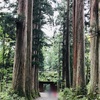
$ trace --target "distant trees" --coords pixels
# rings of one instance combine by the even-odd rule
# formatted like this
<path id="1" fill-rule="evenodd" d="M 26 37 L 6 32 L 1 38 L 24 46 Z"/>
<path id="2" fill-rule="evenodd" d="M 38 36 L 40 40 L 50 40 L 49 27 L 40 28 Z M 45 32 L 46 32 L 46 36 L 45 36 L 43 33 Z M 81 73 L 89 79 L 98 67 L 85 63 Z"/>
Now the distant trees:
<path id="1" fill-rule="evenodd" d="M 38 87 L 39 84 L 38 79 L 38 72 L 39 68 L 41 71 L 41 69 L 43 70 L 44 65 L 43 63 L 44 59 L 42 51 L 42 48 L 45 44 L 44 40 L 45 38 L 45 34 L 42 30 L 42 27 L 46 24 L 48 23 L 46 19 L 48 18 L 48 22 L 50 19 L 52 15 L 53 17 L 53 11 L 52 6 L 51 6 L 49 1 L 47 0 L 46 1 L 44 0 L 40 1 L 42 0 L 35 0 L 34 2 L 33 17 L 33 35 L 32 40 L 33 38 L 32 47 L 32 64 L 33 74 L 34 72 L 33 77 L 33 79 L 34 83 L 33 83 L 35 91 L 36 92 L 38 93 L 39 92 Z M 45 16 L 46 14 L 47 18 Z"/>
<path id="2" fill-rule="evenodd" d="M 63 61 L 62 66 L 63 66 L 62 71 L 62 79 L 65 85 L 65 87 L 70 87 L 71 85 L 71 72 L 70 68 L 71 70 L 70 61 L 70 47 L 71 41 L 70 40 L 70 36 L 71 30 L 70 32 L 71 24 L 70 22 L 71 18 L 70 14 L 71 12 L 71 5 L 70 7 L 71 0 L 67 0 L 66 2 L 65 0 L 65 4 L 67 4 L 66 9 L 64 6 L 64 12 L 63 17 L 64 15 L 63 20 L 63 44 L 62 49 L 63 47 L 62 54 L 63 54 L 62 57 L 63 60 L 62 63 Z"/>

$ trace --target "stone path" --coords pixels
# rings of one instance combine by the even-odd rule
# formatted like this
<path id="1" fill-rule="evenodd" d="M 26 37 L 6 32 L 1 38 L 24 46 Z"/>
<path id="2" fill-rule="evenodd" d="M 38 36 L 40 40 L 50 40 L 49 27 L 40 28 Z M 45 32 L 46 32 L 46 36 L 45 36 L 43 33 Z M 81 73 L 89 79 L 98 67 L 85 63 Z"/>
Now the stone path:
<path id="1" fill-rule="evenodd" d="M 58 100 L 57 95 L 56 97 L 52 94 L 53 95 L 49 95 L 48 93 L 40 93 L 41 97 L 35 100 Z"/>

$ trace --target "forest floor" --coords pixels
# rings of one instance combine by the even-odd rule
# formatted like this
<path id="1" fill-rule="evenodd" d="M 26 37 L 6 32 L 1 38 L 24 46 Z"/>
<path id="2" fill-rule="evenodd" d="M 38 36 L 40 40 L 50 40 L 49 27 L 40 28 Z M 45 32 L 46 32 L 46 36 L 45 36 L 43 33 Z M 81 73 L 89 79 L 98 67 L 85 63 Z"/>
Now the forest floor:
<path id="1" fill-rule="evenodd" d="M 45 93 L 40 93 L 41 97 L 40 97 L 35 100 L 58 100 L 58 95 L 56 94 L 57 95 L 53 94 Z"/>

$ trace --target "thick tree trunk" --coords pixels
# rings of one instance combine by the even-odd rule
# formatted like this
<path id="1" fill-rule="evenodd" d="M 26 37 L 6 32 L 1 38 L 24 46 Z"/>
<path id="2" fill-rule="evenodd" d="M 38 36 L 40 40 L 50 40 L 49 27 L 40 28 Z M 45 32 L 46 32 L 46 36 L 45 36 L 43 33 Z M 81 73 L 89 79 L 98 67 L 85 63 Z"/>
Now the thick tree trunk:
<path id="1" fill-rule="evenodd" d="M 91 50 L 90 48 L 91 52 L 91 68 L 90 66 L 91 70 L 90 77 L 90 81 L 91 85 L 90 90 L 91 93 L 95 92 L 97 87 L 98 81 L 98 32 L 97 34 L 98 26 L 97 27 L 98 23 L 97 25 L 98 21 L 97 18 L 98 20 L 97 14 L 98 16 L 97 11 L 98 8 L 96 7 L 98 7 L 97 0 L 91 0 L 91 14 L 90 18 L 91 16 L 90 21 L 90 28 L 91 36 L 90 34 L 91 42 Z"/>
<path id="2" fill-rule="evenodd" d="M 98 70 L 99 74 L 98 72 L 99 76 L 98 83 L 99 91 L 100 94 L 100 1 L 98 1 L 98 31 L 99 29 L 98 33 L 99 31 L 98 38 L 98 42 L 99 46 L 98 53 L 99 58 L 98 61 Z"/>
<path id="3" fill-rule="evenodd" d="M 73 32 L 74 42 L 74 58 L 73 73 L 74 76 L 73 77 L 73 82 L 76 82 L 72 85 L 78 89 L 80 89 L 84 88 L 85 84 L 85 80 L 84 65 L 84 25 L 83 18 L 84 14 L 83 16 L 83 11 L 84 5 L 83 0 L 75 0 L 74 3 L 74 15 L 73 13 L 74 17 L 73 26 L 73 30 L 74 34 Z"/>
<path id="4" fill-rule="evenodd" d="M 77 29 L 78 27 L 77 32 L 78 36 L 77 34 L 78 37 L 76 38 L 78 38 L 77 43 L 77 50 L 78 48 L 77 53 L 77 73 L 76 86 L 79 87 L 84 88 L 85 84 L 85 79 L 84 64 L 84 24 L 83 20 L 84 22 L 83 18 L 84 14 L 83 16 L 84 3 L 83 0 L 78 0 L 77 3 L 77 9 L 78 7 L 77 14 L 77 21 L 76 19 L 77 23 Z"/>
<path id="5" fill-rule="evenodd" d="M 98 75 L 99 79 L 98 77 L 98 83 L 99 93 L 100 95 L 100 35 L 97 37 L 99 38 L 98 45 L 99 43 L 98 55 L 99 56 L 98 63 Z M 99 31 L 100 33 L 100 28 Z M 100 17 L 99 18 L 100 20 Z"/>
<path id="6" fill-rule="evenodd" d="M 16 40 L 16 46 L 15 57 L 14 61 L 13 76 L 13 87 L 14 91 L 16 91 L 19 95 L 23 96 L 21 95 L 24 95 L 25 88 L 24 84 L 25 86 L 24 81 L 25 83 L 25 72 L 24 72 L 26 61 L 26 50 L 27 44 L 26 46 L 27 39 L 26 41 L 27 35 L 27 0 L 18 0 L 18 14 L 19 16 L 24 17 L 23 21 L 17 23 L 17 27 Z"/>
<path id="7" fill-rule="evenodd" d="M 26 98 L 27 96 L 29 100 L 31 100 L 32 92 L 32 39 L 33 25 L 32 26 L 33 22 L 33 12 L 32 14 L 33 10 L 33 0 L 28 0 L 28 11 L 27 15 L 28 13 L 27 20 L 27 26 L 28 24 L 27 29 L 27 54 L 26 59 L 25 74 L 25 90 Z"/>
<path id="8" fill-rule="evenodd" d="M 16 42 L 16 46 L 15 59 L 13 73 L 13 87 L 14 91 L 15 91 L 21 96 L 23 95 L 27 97 L 28 100 L 31 100 L 32 96 L 32 64 L 31 66 L 32 60 L 32 27 L 33 29 L 32 25 L 33 19 L 32 21 L 33 15 L 33 0 L 18 0 L 18 14 L 21 18 L 22 20 L 18 22 L 17 23 L 17 27 Z"/>
<path id="9" fill-rule="evenodd" d="M 76 32 L 77 29 L 76 24 L 77 26 L 76 21 L 77 16 L 76 13 L 76 9 L 77 11 L 76 7 L 76 3 L 78 3 L 74 1 L 76 0 L 74 0 L 73 7 L 73 42 L 74 40 L 73 45 L 73 49 L 74 47 L 73 52 L 74 53 L 73 56 L 74 54 L 73 59 L 73 88 L 77 87 L 76 86 L 76 82 L 77 68 L 77 30 Z"/>

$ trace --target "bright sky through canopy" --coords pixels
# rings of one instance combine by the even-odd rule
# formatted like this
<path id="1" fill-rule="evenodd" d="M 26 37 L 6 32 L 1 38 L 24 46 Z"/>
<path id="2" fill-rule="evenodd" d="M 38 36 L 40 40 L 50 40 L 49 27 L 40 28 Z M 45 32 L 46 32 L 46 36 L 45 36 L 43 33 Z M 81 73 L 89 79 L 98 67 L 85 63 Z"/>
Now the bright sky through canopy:
<path id="1" fill-rule="evenodd" d="M 49 26 L 51 25 L 48 24 L 44 25 L 44 27 L 42 29 L 47 36 L 52 37 L 54 34 L 55 27 L 53 26 Z M 4 2 L 3 1 L 5 0 L 0 0 L 0 7 L 3 7 L 4 6 Z M 54 16 L 52 17 L 56 17 L 58 15 L 58 11 L 56 11 L 55 13 L 54 11 Z M 0 12 L 10 12 L 6 9 L 2 9 L 4 10 Z M 15 0 L 9 0 L 11 2 L 9 3 L 13 3 L 17 1 Z M 61 3 L 61 0 L 55 0 L 59 3 Z M 55 7 L 56 6 L 53 2 L 52 5 L 52 7 Z"/>

